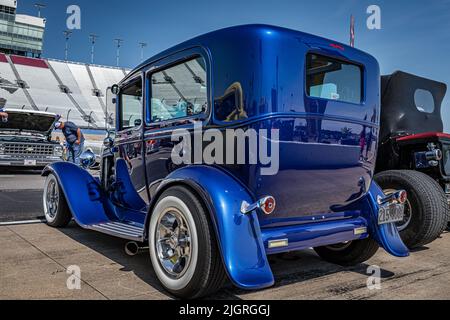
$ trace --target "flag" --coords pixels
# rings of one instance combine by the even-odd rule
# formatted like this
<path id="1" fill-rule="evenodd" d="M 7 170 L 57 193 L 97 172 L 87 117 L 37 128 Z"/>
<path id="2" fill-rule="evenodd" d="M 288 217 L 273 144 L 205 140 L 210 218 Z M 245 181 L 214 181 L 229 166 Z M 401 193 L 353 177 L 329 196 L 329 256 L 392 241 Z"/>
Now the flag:
<path id="1" fill-rule="evenodd" d="M 351 19 L 350 32 L 350 46 L 353 47 L 354 47 L 355 43 L 355 20 L 353 15 L 351 15 Z"/>

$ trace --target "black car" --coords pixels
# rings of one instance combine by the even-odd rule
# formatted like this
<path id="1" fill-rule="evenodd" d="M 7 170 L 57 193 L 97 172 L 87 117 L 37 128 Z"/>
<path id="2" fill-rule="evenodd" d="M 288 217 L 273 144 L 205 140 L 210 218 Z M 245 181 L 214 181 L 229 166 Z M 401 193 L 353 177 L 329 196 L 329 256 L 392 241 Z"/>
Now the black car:
<path id="1" fill-rule="evenodd" d="M 9 117 L 0 119 L 0 170 L 11 167 L 16 167 L 38 169 L 62 159 L 63 149 L 59 142 L 51 141 L 51 135 L 54 125 L 58 118 L 56 114 L 35 111 L 23 110 L 12 110 L 10 109 L 5 111 Z"/>
<path id="2" fill-rule="evenodd" d="M 399 188 L 408 191 L 408 200 L 406 206 L 405 219 L 397 225 L 404 242 L 409 248 L 415 248 L 428 244 L 440 236 L 445 229 L 450 217 L 450 135 L 443 132 L 444 127 L 441 112 L 442 103 L 447 90 L 446 84 L 404 72 L 398 71 L 390 75 L 382 77 L 382 95 L 380 143 L 376 168 L 377 174 L 375 178 L 378 184 L 386 193 L 390 193 Z"/>

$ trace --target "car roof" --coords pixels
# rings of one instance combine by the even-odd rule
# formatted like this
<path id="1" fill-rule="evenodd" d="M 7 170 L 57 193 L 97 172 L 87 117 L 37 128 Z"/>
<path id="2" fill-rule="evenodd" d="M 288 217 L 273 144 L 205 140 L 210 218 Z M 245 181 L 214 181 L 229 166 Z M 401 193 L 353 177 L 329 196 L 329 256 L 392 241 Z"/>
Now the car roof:
<path id="1" fill-rule="evenodd" d="M 249 24 L 247 25 L 239 25 L 217 30 L 198 36 L 174 46 L 159 53 L 148 59 L 132 70 L 121 82 L 122 83 L 135 76 L 136 73 L 147 66 L 170 55 L 190 48 L 201 47 L 211 49 L 219 49 L 222 44 L 232 42 L 237 52 L 240 46 L 244 46 L 245 44 L 235 39 L 242 39 L 242 35 L 251 38 L 266 37 L 272 34 L 296 36 L 300 40 L 306 43 L 325 42 L 336 44 L 348 51 L 368 55 L 367 53 L 339 42 L 329 39 L 295 30 L 282 27 L 264 24 Z M 273 41 L 277 41 L 280 37 L 273 37 Z"/>

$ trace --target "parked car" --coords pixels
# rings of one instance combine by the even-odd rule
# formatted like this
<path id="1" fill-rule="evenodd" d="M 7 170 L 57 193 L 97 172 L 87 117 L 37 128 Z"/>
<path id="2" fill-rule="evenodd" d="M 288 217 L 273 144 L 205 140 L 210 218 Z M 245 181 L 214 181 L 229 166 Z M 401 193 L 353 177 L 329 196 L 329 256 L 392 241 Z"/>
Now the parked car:
<path id="1" fill-rule="evenodd" d="M 410 248 L 419 247 L 430 243 L 439 237 L 446 228 L 450 218 L 449 202 L 450 196 L 450 135 L 443 133 L 443 123 L 441 115 L 441 105 L 447 89 L 446 84 L 399 71 L 391 75 L 382 77 L 382 97 L 381 120 L 380 149 L 378 153 L 376 182 L 389 194 L 398 188 L 406 190 L 408 194 L 404 221 L 398 223 L 400 234 L 405 244 Z"/>
<path id="2" fill-rule="evenodd" d="M 178 45 L 151 58 L 131 72 L 123 81 L 113 88 L 117 110 L 115 136 L 106 139 L 100 180 L 92 177 L 88 172 L 69 163 L 54 163 L 45 169 L 44 209 L 48 225 L 63 228 L 73 219 L 82 227 L 130 240 L 126 252 L 133 254 L 148 246 L 154 270 L 163 287 L 179 298 L 197 298 L 216 292 L 228 277 L 239 288 L 253 290 L 273 286 L 274 278 L 268 260 L 269 255 L 305 249 L 313 247 L 324 260 L 343 265 L 354 265 L 370 259 L 380 246 L 396 257 L 406 257 L 410 253 L 399 236 L 394 222 L 402 221 L 406 194 L 402 189 L 386 197 L 373 180 L 377 147 L 379 118 L 368 120 L 367 115 L 380 114 L 378 62 L 368 54 L 336 42 L 300 32 L 266 25 L 250 25 L 228 28 L 207 34 Z M 198 154 L 212 149 L 205 139 L 198 143 L 198 136 L 215 136 L 217 140 L 235 131 L 258 132 L 258 150 L 279 150 L 279 158 L 273 157 L 272 167 L 265 161 L 249 162 L 256 149 L 250 148 L 250 134 L 234 145 L 234 138 L 228 141 L 223 155 L 226 162 L 194 161 Z M 88 152 L 82 155 L 82 163 L 87 167 L 94 162 L 94 153 Z M 182 131 L 184 138 L 194 138 L 194 145 L 177 143 Z M 373 132 L 371 140 L 361 143 L 362 133 Z M 239 154 L 249 156 L 241 163 L 235 161 Z M 361 156 L 370 145 L 369 157 Z M 185 157 L 186 162 L 179 162 L 177 157 Z M 217 146 L 215 156 L 222 154 Z M 272 132 L 266 136 L 262 129 Z"/>
<path id="3" fill-rule="evenodd" d="M 63 149 L 60 144 L 51 140 L 51 136 L 57 117 L 57 115 L 51 113 L 25 110 L 19 110 L 8 109 L 5 111 L 9 116 L 0 122 L 0 168 L 8 168 L 13 167 L 41 169 L 47 165 L 61 160 L 63 153 Z"/>

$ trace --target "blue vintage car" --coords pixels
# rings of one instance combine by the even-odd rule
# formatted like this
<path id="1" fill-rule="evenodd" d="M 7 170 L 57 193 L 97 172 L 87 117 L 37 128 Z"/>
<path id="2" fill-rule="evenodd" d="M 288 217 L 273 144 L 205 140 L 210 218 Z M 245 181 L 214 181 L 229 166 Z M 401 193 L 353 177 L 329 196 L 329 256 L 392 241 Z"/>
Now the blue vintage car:
<path id="1" fill-rule="evenodd" d="M 396 257 L 406 257 L 409 253 L 399 236 L 395 223 L 403 219 L 406 194 L 402 189 L 386 197 L 373 180 L 377 148 L 380 108 L 380 71 L 376 59 L 366 53 L 336 42 L 300 32 L 267 25 L 248 25 L 224 29 L 200 36 L 158 54 L 136 68 L 119 84 L 112 88 L 116 105 L 114 138 L 106 138 L 100 178 L 93 177 L 84 169 L 68 163 L 58 163 L 48 166 L 42 174 L 47 177 L 43 200 L 48 225 L 63 228 L 73 219 L 82 227 L 130 240 L 127 250 L 131 254 L 148 247 L 155 273 L 163 286 L 176 297 L 198 298 L 218 290 L 227 278 L 238 287 L 251 290 L 273 286 L 274 278 L 268 260 L 269 255 L 312 248 L 325 260 L 342 265 L 359 264 L 371 258 L 380 247 Z M 93 154 L 82 155 L 85 166 L 91 165 Z"/>

